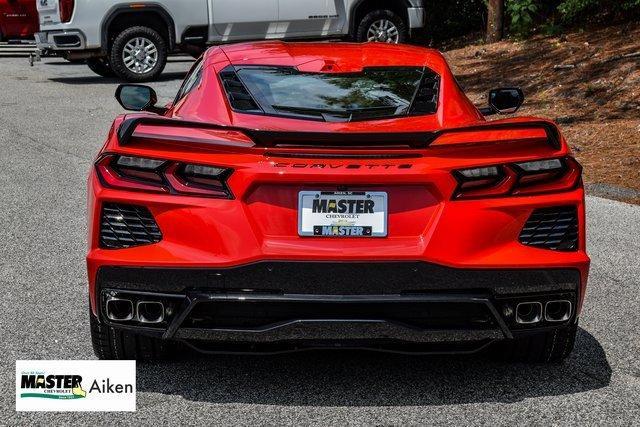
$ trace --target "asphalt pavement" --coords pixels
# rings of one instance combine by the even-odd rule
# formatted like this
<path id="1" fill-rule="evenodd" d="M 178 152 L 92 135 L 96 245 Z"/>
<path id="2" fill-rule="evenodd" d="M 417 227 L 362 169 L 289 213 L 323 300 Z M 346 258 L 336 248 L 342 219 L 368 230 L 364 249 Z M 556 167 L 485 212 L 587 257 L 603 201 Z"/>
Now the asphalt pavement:
<path id="1" fill-rule="evenodd" d="M 89 336 L 85 258 L 86 211 L 85 182 L 92 160 L 102 144 L 114 116 L 122 111 L 112 95 L 118 82 L 93 75 L 86 66 L 70 64 L 60 59 L 47 59 L 30 69 L 25 58 L 0 58 L 0 64 L 0 398 L 0 425 L 89 424 L 318 424 L 431 424 L 468 425 L 575 424 L 638 425 L 640 417 L 640 247 L 640 207 L 588 196 L 588 244 L 593 263 L 576 349 L 566 363 L 551 366 L 496 363 L 479 357 L 431 358 L 348 351 L 325 351 L 266 357 L 246 356 L 223 356 L 162 363 L 138 364 L 138 409 L 136 413 L 15 413 L 14 371 L 16 359 L 94 359 Z M 170 101 L 192 61 L 173 57 L 160 82 L 154 83 L 161 102 Z"/>

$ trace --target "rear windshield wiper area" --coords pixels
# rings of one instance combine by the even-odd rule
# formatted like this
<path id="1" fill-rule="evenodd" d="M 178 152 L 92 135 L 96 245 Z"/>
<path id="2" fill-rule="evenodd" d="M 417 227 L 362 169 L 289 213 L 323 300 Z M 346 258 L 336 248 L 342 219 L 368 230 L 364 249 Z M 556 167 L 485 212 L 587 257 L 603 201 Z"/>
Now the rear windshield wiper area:
<path id="1" fill-rule="evenodd" d="M 304 107 L 273 105 L 271 107 L 278 112 L 282 112 L 293 115 L 299 118 L 306 118 L 318 120 L 322 120 L 326 122 L 348 122 L 360 120 L 365 120 L 377 118 L 385 118 L 397 116 L 403 114 L 408 107 L 385 106 L 351 109 L 324 109 Z"/>

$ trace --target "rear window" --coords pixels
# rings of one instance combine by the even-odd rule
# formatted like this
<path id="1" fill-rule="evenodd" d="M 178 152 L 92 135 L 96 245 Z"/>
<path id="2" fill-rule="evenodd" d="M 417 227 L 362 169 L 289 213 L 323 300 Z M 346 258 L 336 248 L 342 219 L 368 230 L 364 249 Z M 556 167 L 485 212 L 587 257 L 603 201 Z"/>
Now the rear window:
<path id="1" fill-rule="evenodd" d="M 346 121 L 368 120 L 413 115 L 434 114 L 437 110 L 437 97 L 439 85 L 439 77 L 434 72 L 424 67 L 404 67 L 366 68 L 360 73 L 312 73 L 300 72 L 293 67 L 229 67 L 220 74 L 232 108 L 236 111 L 324 121 Z"/>

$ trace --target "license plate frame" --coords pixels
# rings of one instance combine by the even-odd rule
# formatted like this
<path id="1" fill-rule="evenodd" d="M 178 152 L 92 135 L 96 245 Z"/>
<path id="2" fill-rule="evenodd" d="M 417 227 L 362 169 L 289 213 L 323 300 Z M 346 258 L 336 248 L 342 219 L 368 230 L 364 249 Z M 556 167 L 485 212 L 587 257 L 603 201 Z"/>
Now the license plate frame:
<path id="1" fill-rule="evenodd" d="M 388 237 L 388 192 L 378 191 L 313 191 L 305 190 L 298 193 L 298 235 L 302 237 L 358 237 L 363 238 Z M 314 211 L 314 199 L 318 201 Z M 333 207 L 331 201 L 335 202 Z"/>

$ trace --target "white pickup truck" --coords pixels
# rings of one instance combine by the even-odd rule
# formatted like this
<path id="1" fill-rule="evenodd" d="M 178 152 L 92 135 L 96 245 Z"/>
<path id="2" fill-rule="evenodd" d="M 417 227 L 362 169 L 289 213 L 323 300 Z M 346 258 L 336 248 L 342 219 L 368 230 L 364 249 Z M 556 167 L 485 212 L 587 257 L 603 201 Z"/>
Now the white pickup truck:
<path id="1" fill-rule="evenodd" d="M 116 76 L 124 80 L 138 82 L 153 80 L 163 71 L 168 53 L 185 52 L 197 56 L 209 45 L 243 40 L 305 38 L 349 38 L 357 41 L 402 42 L 409 37 L 411 29 L 423 27 L 425 23 L 423 0 L 140 0 L 134 2 L 119 0 L 37 0 L 41 30 L 36 37 L 39 52 L 56 54 L 71 60 L 85 59 L 92 71 L 104 76 Z"/>

